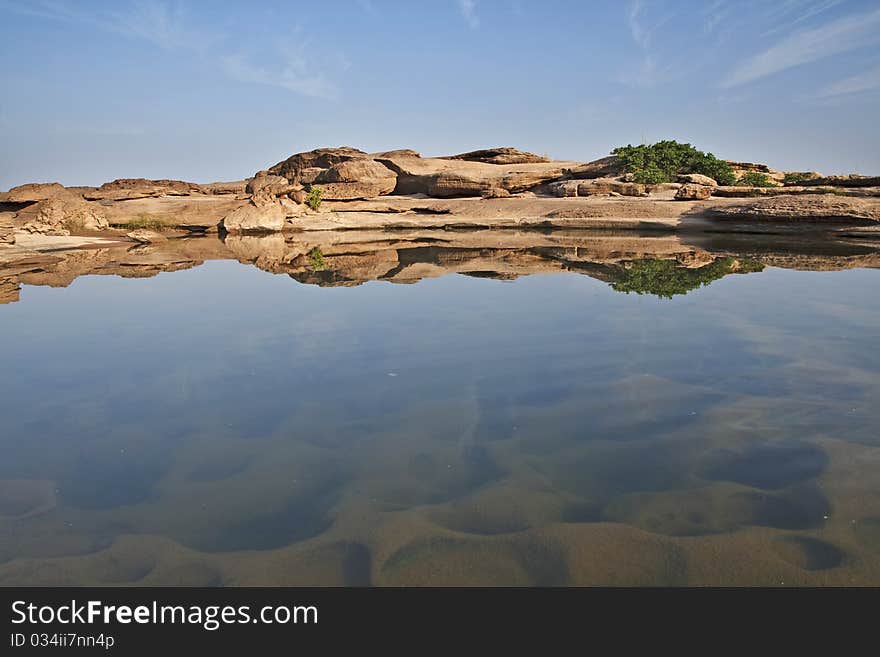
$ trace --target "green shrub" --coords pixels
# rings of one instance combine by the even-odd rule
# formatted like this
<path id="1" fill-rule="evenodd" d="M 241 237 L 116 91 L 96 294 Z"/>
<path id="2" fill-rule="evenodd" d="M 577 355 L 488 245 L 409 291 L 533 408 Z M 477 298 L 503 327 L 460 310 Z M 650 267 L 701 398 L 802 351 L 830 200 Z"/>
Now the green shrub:
<path id="1" fill-rule="evenodd" d="M 162 221 L 146 213 L 140 213 L 133 218 L 119 222 L 112 222 L 111 226 L 115 228 L 122 228 L 131 230 L 140 229 L 155 230 L 160 231 L 167 227 Z"/>
<path id="2" fill-rule="evenodd" d="M 768 175 L 759 172 L 749 171 L 739 178 L 738 184 L 743 186 L 760 187 L 772 187 L 776 186 L 775 184 Z"/>
<path id="3" fill-rule="evenodd" d="M 617 155 L 624 172 L 633 174 L 635 182 L 650 184 L 674 181 L 678 174 L 701 174 L 714 178 L 719 185 L 733 185 L 737 181 L 729 164 L 716 158 L 713 154 L 699 151 L 690 144 L 682 144 L 672 140 L 664 140 L 651 145 L 626 146 L 615 148 L 611 153 Z"/>
<path id="4" fill-rule="evenodd" d="M 306 203 L 312 210 L 317 211 L 321 205 L 323 192 L 322 188 L 313 184 L 309 190 L 308 194 L 306 198 Z"/>
<path id="5" fill-rule="evenodd" d="M 316 272 L 324 271 L 327 267 L 327 265 L 320 247 L 315 247 L 309 252 L 308 256 L 312 270 Z"/>
<path id="6" fill-rule="evenodd" d="M 783 181 L 785 185 L 796 185 L 814 178 L 813 174 L 806 172 L 789 172 L 785 174 Z"/>

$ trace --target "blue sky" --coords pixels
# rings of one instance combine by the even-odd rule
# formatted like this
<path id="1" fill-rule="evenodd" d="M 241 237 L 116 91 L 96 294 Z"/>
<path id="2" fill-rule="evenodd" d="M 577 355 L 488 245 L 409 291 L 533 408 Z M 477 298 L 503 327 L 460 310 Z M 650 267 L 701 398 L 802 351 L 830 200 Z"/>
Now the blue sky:
<path id="1" fill-rule="evenodd" d="M 36 180 L 57 180 L 65 184 L 97 184 L 116 177 L 163 177 L 205 181 L 243 178 L 299 150 L 347 144 L 371 151 L 411 146 L 427 155 L 449 154 L 480 147 L 510 145 L 560 158 L 588 160 L 603 156 L 616 145 L 669 138 L 688 141 L 721 157 L 766 162 L 778 168 L 880 174 L 880 2 L 876 0 L 652 0 L 573 2 L 485 0 L 286 2 L 231 2 L 0 0 L 0 150 L 0 188 Z"/>

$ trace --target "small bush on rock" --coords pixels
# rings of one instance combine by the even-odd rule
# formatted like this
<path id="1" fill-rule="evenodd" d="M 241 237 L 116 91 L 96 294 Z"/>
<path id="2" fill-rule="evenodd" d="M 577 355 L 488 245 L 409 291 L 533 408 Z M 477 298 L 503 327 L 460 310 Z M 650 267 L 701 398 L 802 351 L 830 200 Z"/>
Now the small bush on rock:
<path id="1" fill-rule="evenodd" d="M 317 211 L 321 204 L 323 192 L 322 188 L 316 185 L 312 185 L 306 197 L 306 203 L 312 210 Z"/>
<path id="2" fill-rule="evenodd" d="M 742 175 L 737 183 L 742 186 L 761 187 L 773 187 L 777 185 L 765 174 L 759 172 L 751 171 Z"/>
<path id="3" fill-rule="evenodd" d="M 783 181 L 786 185 L 796 185 L 811 179 L 815 176 L 808 172 L 789 172 L 785 174 Z"/>

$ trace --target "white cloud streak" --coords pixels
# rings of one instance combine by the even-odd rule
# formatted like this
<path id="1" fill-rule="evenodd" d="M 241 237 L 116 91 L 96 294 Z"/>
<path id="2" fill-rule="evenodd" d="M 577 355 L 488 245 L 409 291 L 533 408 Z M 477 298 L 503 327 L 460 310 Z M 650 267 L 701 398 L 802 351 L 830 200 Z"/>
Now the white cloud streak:
<path id="1" fill-rule="evenodd" d="M 722 83 L 724 89 L 749 83 L 801 65 L 813 62 L 880 42 L 880 9 L 866 13 L 842 17 L 819 27 L 800 31 L 784 38 L 768 49 L 750 58 L 734 69 Z"/>
<path id="2" fill-rule="evenodd" d="M 474 29 L 478 28 L 480 23 L 476 13 L 476 0 L 457 0 L 459 11 L 469 28 Z"/>
<path id="3" fill-rule="evenodd" d="M 846 78 L 830 85 L 823 89 L 818 95 L 819 98 L 827 98 L 873 91 L 880 90 L 880 65 L 875 68 L 860 74 Z"/>
<path id="4" fill-rule="evenodd" d="M 271 58 L 267 58 L 268 64 L 254 65 L 243 53 L 224 50 L 221 37 L 193 26 L 180 5 L 154 1 L 139 1 L 106 13 L 87 12 L 73 5 L 50 0 L 32 0 L 26 3 L 4 0 L 0 0 L 0 9 L 23 15 L 66 23 L 87 25 L 108 33 L 148 42 L 162 50 L 191 53 L 210 63 L 219 62 L 221 70 L 230 78 L 240 82 L 274 86 L 305 96 L 321 98 L 334 98 L 337 90 L 300 50 L 292 51 L 288 48 L 278 48 Z"/>

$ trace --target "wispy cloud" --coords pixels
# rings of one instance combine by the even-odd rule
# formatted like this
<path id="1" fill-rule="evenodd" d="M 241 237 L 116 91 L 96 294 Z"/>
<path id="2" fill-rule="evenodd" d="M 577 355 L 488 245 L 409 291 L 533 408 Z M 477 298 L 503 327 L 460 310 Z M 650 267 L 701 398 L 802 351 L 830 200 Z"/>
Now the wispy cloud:
<path id="1" fill-rule="evenodd" d="M 821 90 L 817 96 L 819 98 L 827 98 L 873 91 L 880 90 L 880 65 L 873 69 L 857 75 L 846 78 L 830 85 Z"/>
<path id="2" fill-rule="evenodd" d="M 845 16 L 819 27 L 800 31 L 786 37 L 768 49 L 748 59 L 732 71 L 722 83 L 722 88 L 729 88 L 755 81 L 774 74 L 802 65 L 854 50 L 880 42 L 880 8 L 870 12 Z"/>
<path id="3" fill-rule="evenodd" d="M 300 94 L 311 97 L 331 99 L 337 97 L 337 89 L 322 73 L 313 71 L 301 55 L 295 52 L 286 54 L 280 68 L 271 70 L 259 64 L 255 64 L 242 53 L 222 56 L 221 60 L 225 73 L 234 80 L 241 82 L 279 87 Z"/>
<path id="4" fill-rule="evenodd" d="M 656 15 L 648 17 L 646 4 L 641 0 L 632 0 L 628 6 L 626 15 L 628 27 L 633 40 L 642 52 L 641 60 L 637 66 L 620 76 L 620 81 L 628 85 L 638 87 L 650 87 L 663 81 L 667 80 L 672 70 L 671 64 L 661 68 L 656 63 L 658 58 L 653 51 L 653 43 L 654 33 L 670 20 L 676 14 L 674 10 L 663 11 Z"/>
<path id="5" fill-rule="evenodd" d="M 480 23 L 476 13 L 476 0 L 457 0 L 459 11 L 462 17 L 470 28 L 474 29 L 478 28 Z"/>
<path id="6" fill-rule="evenodd" d="M 241 50 L 233 50 L 226 46 L 222 36 L 201 29 L 180 5 L 154 1 L 141 1 L 119 6 L 111 11 L 102 13 L 86 11 L 76 6 L 51 0 L 32 0 L 28 2 L 0 0 L 0 9 L 23 15 L 67 23 L 85 25 L 127 38 L 145 41 L 162 50 L 191 54 L 212 65 L 219 61 L 221 70 L 232 79 L 242 82 L 274 86 L 307 96 L 323 98 L 335 98 L 336 88 L 305 54 L 304 49 L 292 49 L 288 46 L 276 48 L 271 57 L 264 58 L 269 64 L 253 64 Z"/>

